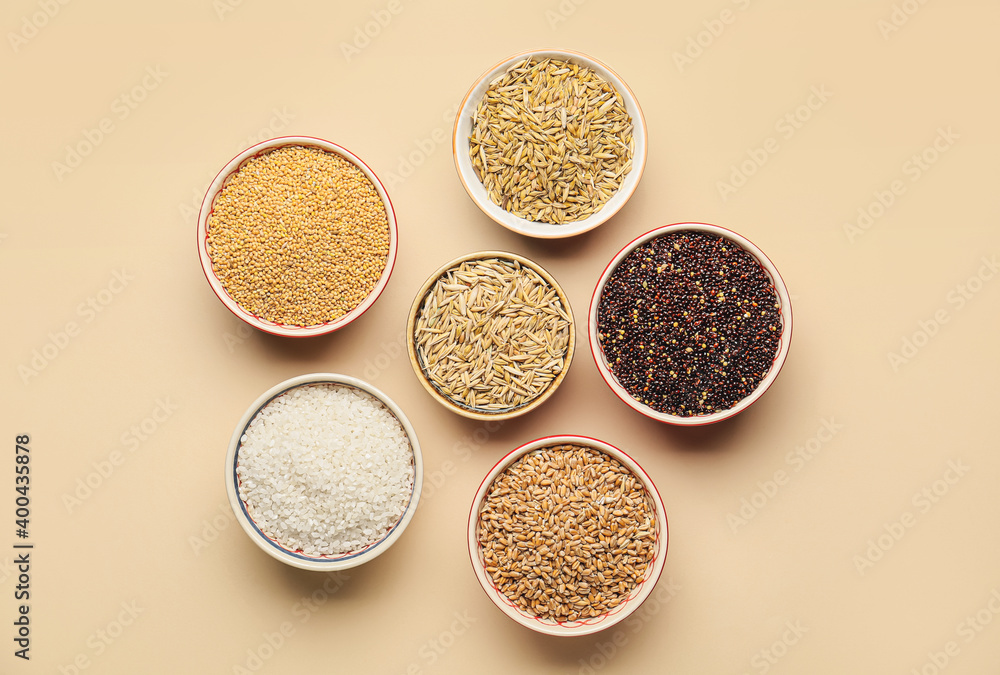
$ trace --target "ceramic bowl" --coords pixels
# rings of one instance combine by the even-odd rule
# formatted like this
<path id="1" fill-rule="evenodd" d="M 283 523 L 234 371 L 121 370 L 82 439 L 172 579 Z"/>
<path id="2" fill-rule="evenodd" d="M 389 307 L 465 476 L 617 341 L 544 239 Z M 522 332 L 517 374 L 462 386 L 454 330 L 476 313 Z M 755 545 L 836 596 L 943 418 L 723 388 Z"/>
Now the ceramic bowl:
<path id="1" fill-rule="evenodd" d="M 652 230 L 638 237 L 623 248 L 609 263 L 601 276 L 593 293 L 588 320 L 590 346 L 599 372 L 607 384 L 618 397 L 632 408 L 646 416 L 666 423 L 683 426 L 695 426 L 708 424 L 728 419 L 745 410 L 760 398 L 775 380 L 787 356 L 792 332 L 792 320 L 791 303 L 788 291 L 777 269 L 762 251 L 745 237 L 726 228 L 704 223 L 677 223 Z M 708 414 L 684 416 L 657 411 L 632 396 L 619 382 L 611 370 L 599 341 L 598 332 L 598 316 L 599 302 L 609 278 L 620 262 L 634 250 L 652 240 L 669 233 L 686 230 L 707 233 L 725 238 L 749 253 L 757 262 L 771 281 L 778 298 L 782 327 L 777 349 L 771 366 L 764 377 L 753 391 L 730 408 Z"/>
<path id="2" fill-rule="evenodd" d="M 384 393 L 362 380 L 344 375 L 329 373 L 318 373 L 298 376 L 278 384 L 262 394 L 248 408 L 238 423 L 229 443 L 225 467 L 225 481 L 228 498 L 237 521 L 253 542 L 267 554 L 291 566 L 314 571 L 336 571 L 358 566 L 375 558 L 385 552 L 397 541 L 411 520 L 419 502 L 423 475 L 423 463 L 420 447 L 414 429 L 401 409 Z M 406 507 L 398 519 L 380 538 L 359 550 L 333 555 L 308 555 L 300 551 L 292 550 L 265 534 L 255 521 L 240 495 L 240 479 L 237 472 L 240 460 L 241 439 L 254 418 L 275 399 L 297 388 L 329 384 L 353 388 L 373 396 L 399 421 L 409 441 L 414 469 L 413 483 Z"/>
<path id="3" fill-rule="evenodd" d="M 629 617 L 651 594 L 663 570 L 668 546 L 668 525 L 663 502 L 651 478 L 627 453 L 605 442 L 584 436 L 565 435 L 540 438 L 516 448 L 501 459 L 484 478 L 473 500 L 468 523 L 468 547 L 473 569 L 477 579 L 490 600 L 507 616 L 519 624 L 540 633 L 559 636 L 577 636 L 590 634 L 610 628 Z M 487 570 L 482 547 L 479 541 L 479 527 L 482 508 L 496 478 L 524 456 L 537 450 L 565 444 L 588 447 L 611 456 L 638 478 L 648 495 L 653 506 L 656 531 L 653 555 L 640 581 L 629 592 L 622 602 L 603 614 L 571 621 L 557 621 L 537 616 L 522 609 L 498 588 Z"/>
<path id="4" fill-rule="evenodd" d="M 463 101 L 456 119 L 453 136 L 453 152 L 460 181 L 476 205 L 494 221 L 510 230 L 526 236 L 541 238 L 560 238 L 573 236 L 592 230 L 608 220 L 622 208 L 635 191 L 643 172 L 647 150 L 646 125 L 635 95 L 622 79 L 609 67 L 597 60 L 575 51 L 551 49 L 542 49 L 516 54 L 491 67 L 474 84 Z M 588 67 L 614 87 L 621 95 L 633 123 L 634 150 L 632 167 L 615 194 L 596 212 L 585 219 L 559 224 L 531 221 L 512 214 L 491 201 L 472 164 L 469 153 L 469 140 L 473 125 L 472 119 L 478 106 L 492 82 L 515 63 L 532 57 L 540 59 L 550 58 L 554 60 L 566 61 Z"/>
<path id="5" fill-rule="evenodd" d="M 458 257 L 442 266 L 429 277 L 418 292 L 411 307 L 406 328 L 407 346 L 412 367 L 423 387 L 433 398 L 446 408 L 460 415 L 479 420 L 503 420 L 522 415 L 540 406 L 553 395 L 565 378 L 575 353 L 576 331 L 575 322 L 567 295 L 555 279 L 537 263 L 523 256 L 503 251 L 480 251 Z M 569 317 L 569 341 L 562 368 L 540 394 L 519 406 L 500 410 L 489 410 L 473 407 L 460 403 L 445 395 L 428 377 L 427 365 L 423 362 L 415 343 L 416 324 L 421 308 L 428 293 L 440 278 L 450 270 L 467 261 L 499 259 L 518 262 L 522 266 L 536 272 L 556 293 L 561 305 Z"/>
<path id="6" fill-rule="evenodd" d="M 374 304 L 387 284 L 396 260 L 398 241 L 397 225 L 393 208 L 385 188 L 373 171 L 358 157 L 343 147 L 322 139 L 302 136 L 290 136 L 270 139 L 249 147 L 227 163 L 209 186 L 199 213 L 197 234 L 198 250 L 201 266 L 211 288 L 223 305 L 239 318 L 251 326 L 265 332 L 285 337 L 308 337 L 330 333 L 346 326 L 358 318 Z M 273 150 L 290 146 L 314 147 L 342 157 L 356 166 L 371 182 L 384 205 L 389 227 L 389 249 L 384 268 L 378 281 L 367 297 L 350 311 L 335 320 L 308 326 L 277 323 L 261 317 L 247 310 L 231 297 L 215 274 L 208 244 L 208 223 L 215 201 L 223 187 L 247 162 Z"/>

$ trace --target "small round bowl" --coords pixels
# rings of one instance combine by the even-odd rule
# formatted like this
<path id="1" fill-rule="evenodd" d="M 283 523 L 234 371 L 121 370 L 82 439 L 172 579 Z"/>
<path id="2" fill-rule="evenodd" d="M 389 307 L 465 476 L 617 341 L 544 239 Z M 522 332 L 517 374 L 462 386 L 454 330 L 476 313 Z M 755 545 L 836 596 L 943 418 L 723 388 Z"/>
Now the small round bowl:
<path id="1" fill-rule="evenodd" d="M 375 303 L 387 284 L 396 260 L 398 244 L 398 231 L 393 207 L 384 186 L 372 170 L 362 160 L 345 148 L 322 139 L 302 136 L 288 136 L 270 139 L 249 147 L 227 163 L 209 186 L 199 213 L 197 234 L 199 257 L 203 271 L 214 293 L 233 314 L 254 328 L 276 335 L 290 337 L 309 337 L 330 333 L 344 327 L 359 317 Z M 342 157 L 356 166 L 371 181 L 385 208 L 389 229 L 389 248 L 384 269 L 374 288 L 364 300 L 349 312 L 333 321 L 307 326 L 277 323 L 258 316 L 246 310 L 229 295 L 215 274 L 208 248 L 208 221 L 219 193 L 225 185 L 248 161 L 273 150 L 290 146 L 314 147 Z"/>
<path id="2" fill-rule="evenodd" d="M 622 79 L 608 66 L 579 52 L 553 49 L 542 49 L 520 53 L 506 59 L 492 67 L 477 80 L 464 99 L 456 118 L 453 137 L 453 152 L 459 177 L 468 194 L 484 213 L 499 224 L 522 235 L 539 238 L 562 238 L 577 235 L 596 228 L 617 213 L 625 204 L 636 189 L 644 169 L 647 151 L 647 138 L 645 121 L 635 95 Z M 516 216 L 492 202 L 474 169 L 469 154 L 469 139 L 472 128 L 472 119 L 478 105 L 494 80 L 516 62 L 529 57 L 550 58 L 586 66 L 612 85 L 621 95 L 633 123 L 634 150 L 632 167 L 617 191 L 600 210 L 586 218 L 561 224 L 535 222 Z"/>
<path id="3" fill-rule="evenodd" d="M 489 598 L 503 613 L 521 625 L 540 633 L 558 636 L 577 636 L 595 633 L 620 623 L 633 613 L 652 592 L 663 570 L 668 546 L 668 524 L 662 500 L 651 478 L 629 455 L 614 446 L 599 440 L 583 436 L 564 435 L 540 438 L 520 446 L 503 457 L 484 478 L 473 500 L 468 523 L 468 547 L 473 569 L 479 582 Z M 643 578 L 621 603 L 602 615 L 579 620 L 560 622 L 539 617 L 524 611 L 498 589 L 487 571 L 478 536 L 480 513 L 484 502 L 495 479 L 520 458 L 536 450 L 562 444 L 569 444 L 588 447 L 601 452 L 615 459 L 637 477 L 650 497 L 654 508 L 657 533 L 654 553 Z"/>
<path id="4" fill-rule="evenodd" d="M 588 322 L 590 345 L 598 370 L 607 384 L 618 397 L 635 410 L 658 421 L 681 426 L 700 426 L 728 419 L 740 413 L 759 399 L 775 380 L 787 356 L 792 332 L 791 301 L 786 287 L 776 267 L 758 247 L 740 234 L 719 226 L 703 223 L 676 223 L 651 230 L 630 242 L 608 264 L 599 280 L 592 296 Z M 773 363 L 763 379 L 751 393 L 730 408 L 704 415 L 681 416 L 657 411 L 632 397 L 611 372 L 598 339 L 598 312 L 599 302 L 609 277 L 621 261 L 635 249 L 650 241 L 668 233 L 682 230 L 704 232 L 728 239 L 749 253 L 759 264 L 769 278 L 777 294 L 782 322 L 782 329 Z"/>
<path id="5" fill-rule="evenodd" d="M 552 395 L 563 381 L 570 367 L 575 350 L 576 336 L 576 327 L 568 297 L 563 289 L 547 271 L 535 262 L 523 256 L 503 251 L 481 251 L 458 257 L 442 266 L 430 276 L 417 293 L 410 310 L 406 329 L 408 353 L 412 367 L 422 385 L 432 397 L 446 408 L 465 417 L 478 420 L 505 420 L 524 414 L 538 407 Z M 481 408 L 472 408 L 458 404 L 442 394 L 428 378 L 420 361 L 414 339 L 416 321 L 425 297 L 437 281 L 449 270 L 464 262 L 491 258 L 497 258 L 519 262 L 524 267 L 532 269 L 555 290 L 563 307 L 570 318 L 569 327 L 569 341 L 562 369 L 541 394 L 520 406 L 497 412 L 486 411 Z"/>
<path id="6" fill-rule="evenodd" d="M 226 458 L 225 479 L 228 499 L 237 521 L 255 544 L 272 557 L 291 566 L 312 571 L 328 572 L 352 568 L 372 560 L 386 551 L 400 536 L 412 519 L 420 498 L 423 474 L 423 461 L 416 433 L 402 410 L 385 394 L 366 382 L 349 376 L 330 373 L 318 373 L 298 376 L 277 384 L 254 401 L 241 418 L 231 438 Z M 407 505 L 396 523 L 379 539 L 360 550 L 336 555 L 307 555 L 299 551 L 293 551 L 264 534 L 249 514 L 246 505 L 239 496 L 239 479 L 237 475 L 241 437 L 257 414 L 274 399 L 293 389 L 314 384 L 332 384 L 352 387 L 369 394 L 378 400 L 398 419 L 408 439 L 412 453 L 414 473 L 412 491 Z"/>

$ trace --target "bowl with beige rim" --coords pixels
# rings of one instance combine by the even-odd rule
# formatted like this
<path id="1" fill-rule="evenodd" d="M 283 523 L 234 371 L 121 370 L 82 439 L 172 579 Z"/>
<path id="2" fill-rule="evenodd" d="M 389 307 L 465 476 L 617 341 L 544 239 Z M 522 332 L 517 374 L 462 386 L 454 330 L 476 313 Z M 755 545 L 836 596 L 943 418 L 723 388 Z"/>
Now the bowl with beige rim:
<path id="1" fill-rule="evenodd" d="M 443 406 L 459 415 L 480 420 L 504 420 L 524 414 L 548 401 L 564 380 L 575 352 L 576 328 L 568 297 L 554 277 L 539 264 L 523 256 L 505 251 L 480 251 L 460 256 L 439 267 L 418 290 L 410 310 L 406 330 L 408 355 L 415 373 L 426 391 Z"/>

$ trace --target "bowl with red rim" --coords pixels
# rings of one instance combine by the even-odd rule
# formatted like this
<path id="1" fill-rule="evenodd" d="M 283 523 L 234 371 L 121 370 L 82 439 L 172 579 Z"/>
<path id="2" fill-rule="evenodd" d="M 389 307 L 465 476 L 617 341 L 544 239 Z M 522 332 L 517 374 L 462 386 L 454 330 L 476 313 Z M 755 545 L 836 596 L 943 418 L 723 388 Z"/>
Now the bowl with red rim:
<path id="1" fill-rule="evenodd" d="M 540 633 L 558 636 L 581 636 L 605 630 L 628 618 L 652 592 L 663 571 L 668 543 L 668 526 L 664 504 L 652 479 L 630 455 L 604 441 L 579 435 L 559 435 L 535 439 L 509 452 L 486 475 L 473 500 L 468 523 L 468 547 L 473 570 L 486 595 L 500 611 L 519 624 Z M 552 456 L 554 465 L 541 479 L 550 481 L 552 493 L 544 496 L 532 489 L 515 492 L 526 503 L 512 507 L 543 524 L 537 531 L 538 541 L 515 542 L 523 531 L 534 537 L 527 521 L 496 526 L 498 514 L 493 507 L 507 499 L 510 472 Z M 557 610 L 528 606 L 504 581 L 507 575 L 519 575 L 540 596 L 580 613 L 576 616 Z M 494 546 L 497 534 L 510 537 L 511 546 L 520 547 L 509 559 L 528 562 L 508 567 L 497 563 Z M 616 586 L 612 574 L 615 568 L 603 560 L 605 556 L 636 572 Z M 615 468 L 598 472 L 595 465 L 578 462 L 581 451 L 595 461 L 608 462 Z M 589 486 L 571 487 L 578 477 L 596 475 Z M 583 552 L 575 546 L 584 543 L 592 532 L 590 545 L 600 547 Z M 643 565 L 634 565 L 628 551 L 639 552 Z M 597 605 L 602 588 L 609 595 L 606 605 Z M 547 582 L 544 576 L 531 576 L 536 572 L 554 575 Z M 532 476 L 537 464 L 521 475 Z M 545 557 L 527 561 L 531 555 Z"/>
<path id="2" fill-rule="evenodd" d="M 505 228 L 526 236 L 538 238 L 561 238 L 573 236 L 589 231 L 601 225 L 613 216 L 625 205 L 636 189 L 643 172 L 647 153 L 647 137 L 645 121 L 636 96 L 621 77 L 609 66 L 594 58 L 576 51 L 562 49 L 544 48 L 515 54 L 492 66 L 476 80 L 460 105 L 453 132 L 453 154 L 461 183 L 476 205 L 491 219 Z M 532 59 L 559 62 L 575 67 L 587 68 L 609 85 L 620 95 L 624 110 L 631 121 L 632 149 L 631 166 L 607 201 L 593 213 L 575 220 L 557 223 L 520 216 L 493 201 L 478 174 L 470 155 L 475 116 L 479 106 L 496 81 L 518 63 Z M 578 156 L 568 153 L 567 162 L 576 162 Z M 541 124 L 549 124 L 543 118 Z"/>
<path id="3" fill-rule="evenodd" d="M 681 426 L 699 426 L 731 418 L 754 404 L 774 382 L 786 358 L 792 333 L 792 314 L 789 293 L 777 269 L 763 251 L 741 234 L 713 224 L 687 222 L 658 227 L 634 239 L 615 255 L 604 270 L 593 292 L 588 319 L 590 345 L 598 370 L 609 388 L 631 408 L 655 420 Z"/>
<path id="4" fill-rule="evenodd" d="M 394 211 L 386 189 L 373 170 L 356 155 L 342 146 L 323 139 L 305 136 L 287 136 L 269 139 L 251 146 L 230 160 L 217 175 L 208 188 L 199 213 L 197 231 L 198 254 L 203 272 L 212 290 L 227 309 L 250 326 L 271 334 L 289 337 L 308 337 L 330 333 L 348 325 L 370 309 L 386 287 L 395 263 L 398 246 L 398 231 Z M 253 162 L 275 151 L 290 148 L 306 148 L 344 160 L 361 174 L 359 180 L 363 185 L 366 179 L 372 190 L 365 198 L 370 205 L 377 198 L 383 209 L 372 208 L 372 214 L 384 211 L 387 230 L 379 235 L 386 244 L 385 249 L 364 263 L 372 268 L 368 277 L 369 285 L 361 297 L 355 291 L 348 306 L 340 307 L 327 316 L 307 321 L 295 321 L 251 307 L 244 298 L 236 298 L 221 277 L 213 257 L 210 233 L 212 218 L 222 192 L 240 172 Z M 317 226 L 324 229 L 318 234 L 330 242 L 341 242 L 341 230 L 348 232 L 358 223 L 346 218 L 336 224 Z M 313 247 L 304 235 L 289 234 L 284 230 L 282 244 L 302 253 L 301 259 L 308 257 Z M 355 199 L 352 192 L 345 194 L 333 194 L 319 208 L 329 214 L 340 208 L 343 200 Z M 247 284 L 254 285 L 260 293 L 272 293 L 262 275 L 248 275 Z M 336 298 L 341 290 L 335 286 L 308 291 L 326 298 Z M 284 227 L 281 210 L 271 216 L 265 227 L 277 229 Z M 311 187 L 296 183 L 294 197 L 309 199 Z M 340 262 L 331 252 L 330 263 L 348 269 L 355 260 L 345 258 Z M 259 187 L 265 191 L 277 188 L 278 181 L 269 181 Z M 294 267 L 294 261 L 278 263 L 273 269 Z M 321 273 L 318 269 L 309 281 L 301 280 L 301 284 L 314 283 Z M 282 281 L 293 288 L 298 280 Z M 341 270 L 339 278 L 347 279 L 348 274 Z"/>

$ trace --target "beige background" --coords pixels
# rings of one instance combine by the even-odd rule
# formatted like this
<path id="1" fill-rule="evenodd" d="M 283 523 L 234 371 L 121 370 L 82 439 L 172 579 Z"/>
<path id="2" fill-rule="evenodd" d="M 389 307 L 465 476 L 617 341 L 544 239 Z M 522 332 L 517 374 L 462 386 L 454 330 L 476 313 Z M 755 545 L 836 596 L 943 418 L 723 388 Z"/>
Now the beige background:
<path id="1" fill-rule="evenodd" d="M 1000 254 L 997 3 L 988 0 L 803 2 L 791 0 L 471 2 L 416 0 L 317 3 L 226 0 L 155 4 L 93 0 L 10 0 L 2 10 L 3 147 L 0 264 L 4 314 L 0 495 L 0 673 L 346 672 L 351 673 L 911 673 L 988 674 L 1000 663 L 1000 461 L 995 430 L 999 277 L 966 284 Z M 789 358 L 775 385 L 755 407 L 732 421 L 704 429 L 674 429 L 645 419 L 617 400 L 600 380 L 585 341 L 561 390 L 544 407 L 493 432 L 441 409 L 419 385 L 399 344 L 412 296 L 431 271 L 453 256 L 484 248 L 513 250 L 542 262 L 565 287 L 581 320 L 601 269 L 624 243 L 654 227 L 689 219 L 737 229 L 769 253 L 793 293 L 795 331 Z M 400 224 L 400 260 L 385 294 L 359 322 L 329 337 L 298 341 L 247 333 L 211 293 L 197 264 L 195 210 L 215 172 L 253 140 L 284 134 L 317 135 L 353 149 L 387 182 Z M 670 550 L 661 584 L 636 620 L 595 636 L 563 640 L 536 635 L 503 617 L 476 584 L 464 545 L 468 505 L 483 475 L 510 448 L 550 432 L 596 435 L 630 452 L 656 480 L 669 512 Z M 241 413 L 261 392 L 287 377 L 320 370 L 367 378 L 394 398 L 414 422 L 426 460 L 427 496 L 400 542 L 372 564 L 333 578 L 287 568 L 259 551 L 233 521 L 222 484 L 226 443 Z M 513 52 L 552 46 L 576 49 L 606 62 L 630 84 L 645 111 L 650 143 L 646 171 L 630 204 L 600 230 L 566 241 L 535 242 L 504 231 L 477 210 L 458 182 L 449 142 L 455 107 L 481 72 Z M 13 658 L 14 436 L 31 434 L 31 662 Z M 764 146 L 768 161 L 724 200 L 719 185 Z M 59 176 L 55 165 L 106 120 L 103 137 L 77 167 Z M 797 130 L 780 121 L 808 102 L 812 88 L 828 93 Z M 355 53 L 344 51 L 375 16 L 387 23 Z M 922 170 L 910 161 L 936 141 L 944 151 Z M 920 344 L 905 363 L 889 360 L 906 338 Z M 867 230 L 849 231 L 861 208 L 877 216 Z M 898 193 L 880 214 L 875 193 L 894 189 Z M 817 451 L 808 463 L 789 456 L 799 446 Z"/>

